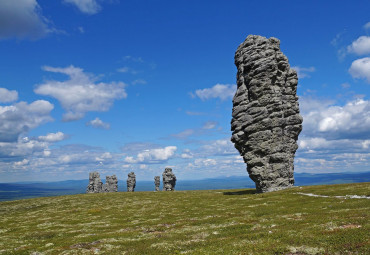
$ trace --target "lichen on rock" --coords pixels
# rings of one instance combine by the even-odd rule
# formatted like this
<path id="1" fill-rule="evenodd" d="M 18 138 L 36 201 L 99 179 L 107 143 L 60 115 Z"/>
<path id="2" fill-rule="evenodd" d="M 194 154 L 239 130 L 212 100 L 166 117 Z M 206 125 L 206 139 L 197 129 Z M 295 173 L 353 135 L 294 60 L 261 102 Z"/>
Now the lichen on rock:
<path id="1" fill-rule="evenodd" d="M 250 177 L 255 183 L 258 192 L 265 192 L 283 189 L 294 185 L 294 156 L 298 147 L 297 143 L 298 137 L 302 129 L 302 118 L 299 113 L 298 97 L 296 93 L 298 80 L 296 71 L 290 68 L 287 57 L 280 50 L 280 41 L 272 37 L 268 39 L 264 37 L 250 34 L 238 48 L 235 54 L 235 64 L 237 68 L 237 90 L 233 99 L 233 105 L 231 125 L 232 135 L 231 140 L 247 165 L 247 170 Z"/>

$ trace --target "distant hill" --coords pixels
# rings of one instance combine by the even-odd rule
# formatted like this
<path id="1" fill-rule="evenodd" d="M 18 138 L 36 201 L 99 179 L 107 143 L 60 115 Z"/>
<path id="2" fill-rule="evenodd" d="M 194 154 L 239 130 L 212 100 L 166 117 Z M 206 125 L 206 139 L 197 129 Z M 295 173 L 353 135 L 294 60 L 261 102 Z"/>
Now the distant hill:
<path id="1" fill-rule="evenodd" d="M 55 182 L 32 182 L 10 183 L 0 183 L 0 201 L 4 201 L 21 199 L 39 197 L 78 194 L 85 193 L 88 180 L 71 180 Z M 233 176 L 229 177 L 221 177 L 198 180 L 178 180 L 176 186 L 176 190 L 200 190 L 229 189 L 254 188 L 255 186 L 252 180 L 247 176 Z M 363 172 L 359 173 L 331 173 L 319 174 L 295 173 L 296 186 L 318 185 L 331 184 L 353 183 L 370 182 L 370 172 Z M 137 181 L 136 187 L 135 191 L 154 191 L 154 181 Z M 118 181 L 119 191 L 126 191 L 126 181 L 120 180 Z"/>

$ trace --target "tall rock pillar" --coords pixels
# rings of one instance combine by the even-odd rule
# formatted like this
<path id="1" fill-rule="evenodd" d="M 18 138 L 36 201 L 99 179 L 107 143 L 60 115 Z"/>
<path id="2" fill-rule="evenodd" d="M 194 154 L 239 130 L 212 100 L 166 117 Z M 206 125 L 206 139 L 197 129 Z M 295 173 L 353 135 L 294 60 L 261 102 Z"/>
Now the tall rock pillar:
<path id="1" fill-rule="evenodd" d="M 247 165 L 247 170 L 251 179 L 256 183 L 257 192 L 267 192 L 291 187 L 294 183 L 294 156 L 298 147 L 297 143 L 298 137 L 302 129 L 302 118 L 299 113 L 298 95 L 296 95 L 298 79 L 296 71 L 290 68 L 287 57 L 280 50 L 280 41 L 272 37 L 268 39 L 264 37 L 250 34 L 238 48 L 235 54 L 235 64 L 237 68 L 237 90 L 233 99 L 233 105 L 231 125 L 232 135 L 231 140 Z"/>

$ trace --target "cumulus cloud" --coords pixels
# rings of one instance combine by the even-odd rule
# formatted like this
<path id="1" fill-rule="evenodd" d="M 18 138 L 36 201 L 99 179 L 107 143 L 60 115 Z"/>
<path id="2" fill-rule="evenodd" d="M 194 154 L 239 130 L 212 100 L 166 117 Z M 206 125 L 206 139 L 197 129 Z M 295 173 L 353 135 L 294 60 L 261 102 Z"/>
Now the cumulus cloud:
<path id="1" fill-rule="evenodd" d="M 104 82 L 96 83 L 95 77 L 84 72 L 83 69 L 77 67 L 71 66 L 64 68 L 58 68 L 46 66 L 42 68 L 47 72 L 61 73 L 69 76 L 69 79 L 65 81 L 54 81 L 56 80 L 47 81 L 43 84 L 39 85 L 34 89 L 35 93 L 56 98 L 67 112 L 63 116 L 63 121 L 71 121 L 83 118 L 86 112 L 95 111 L 108 111 L 112 105 L 114 100 L 119 99 L 126 98 L 125 84 L 121 82 L 102 83 Z"/>
<path id="2" fill-rule="evenodd" d="M 25 102 L 21 102 L 8 106 L 0 106 L 0 142 L 13 142 L 17 141 L 19 136 L 29 131 L 29 130 L 37 127 L 41 124 L 52 120 L 50 113 L 54 107 L 50 102 L 43 100 L 38 100 L 28 104 Z"/>
<path id="3" fill-rule="evenodd" d="M 98 4 L 96 0 L 64 0 L 65 3 L 74 5 L 76 7 L 83 13 L 92 15 L 97 13 L 101 10 L 101 6 Z"/>
<path id="4" fill-rule="evenodd" d="M 48 27 L 48 20 L 41 15 L 41 9 L 36 0 L 2 0 L 0 3 L 0 39 L 14 38 L 25 39 L 23 38 L 34 39 L 38 39 L 44 36 L 53 30 Z"/>
<path id="5" fill-rule="evenodd" d="M 347 51 L 350 53 L 354 53 L 358 55 L 365 55 L 370 53 L 370 36 L 361 36 L 356 40 L 352 42 L 352 44 L 347 47 Z"/>
<path id="6" fill-rule="evenodd" d="M 106 123 L 101 120 L 97 117 L 95 119 L 90 121 L 86 123 L 87 126 L 91 126 L 95 128 L 110 129 L 110 124 L 108 123 Z"/>
<path id="7" fill-rule="evenodd" d="M 168 146 L 164 148 L 161 148 L 151 149 L 145 150 L 137 154 L 136 158 L 129 156 L 125 157 L 124 161 L 128 163 L 142 163 L 146 164 L 161 163 L 165 162 L 174 156 L 175 152 L 176 152 L 177 148 L 176 146 Z"/>
<path id="8" fill-rule="evenodd" d="M 310 77 L 309 73 L 311 73 L 315 71 L 315 67 L 311 67 L 305 68 L 307 67 L 292 66 L 294 67 L 290 67 L 295 70 L 296 70 L 297 74 L 299 79 L 308 78 Z"/>
<path id="9" fill-rule="evenodd" d="M 49 133 L 45 136 L 40 136 L 39 135 L 38 140 L 48 142 L 56 142 L 61 141 L 65 139 L 66 139 L 66 135 L 62 132 L 58 132 L 56 133 Z"/>
<path id="10" fill-rule="evenodd" d="M 366 79 L 369 84 L 370 82 L 370 57 L 366 57 L 364 58 L 358 59 L 352 62 L 349 72 L 353 78 L 362 78 Z"/>
<path id="11" fill-rule="evenodd" d="M 44 150 L 48 149 L 48 143 L 40 141 L 34 139 L 30 139 L 27 137 L 22 137 L 24 138 L 20 138 L 16 141 L 8 142 L 0 142 L 0 162 L 5 161 L 14 161 L 23 160 L 23 159 L 36 153 L 43 153 Z"/>
<path id="12" fill-rule="evenodd" d="M 14 90 L 8 90 L 5 88 L 0 88 L 0 103 L 6 103 L 13 102 L 18 100 L 18 92 Z"/>
<path id="13" fill-rule="evenodd" d="M 356 99 L 358 100 L 351 101 L 342 106 L 331 105 L 329 106 L 319 107 L 303 113 L 303 132 L 310 136 L 319 135 L 323 135 L 332 139 L 340 137 L 342 138 L 349 137 L 362 137 L 365 135 L 369 135 L 370 125 L 370 102 L 362 99 Z"/>
<path id="14" fill-rule="evenodd" d="M 232 99 L 236 91 L 236 85 L 228 84 L 217 84 L 210 88 L 200 89 L 195 91 L 195 94 L 191 93 L 192 97 L 198 97 L 203 101 L 214 98 L 218 98 L 223 101 L 228 99 Z"/>

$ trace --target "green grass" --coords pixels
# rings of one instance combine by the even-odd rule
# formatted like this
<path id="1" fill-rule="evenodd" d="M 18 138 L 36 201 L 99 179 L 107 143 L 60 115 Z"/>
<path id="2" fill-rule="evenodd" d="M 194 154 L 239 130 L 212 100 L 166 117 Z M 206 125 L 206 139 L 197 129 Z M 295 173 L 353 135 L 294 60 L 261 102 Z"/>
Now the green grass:
<path id="1" fill-rule="evenodd" d="M 310 197 L 297 194 L 299 192 L 333 196 L 338 195 L 353 195 L 370 196 L 370 183 L 351 184 L 300 187 L 264 194 L 254 194 L 254 190 L 219 190 L 197 191 L 153 192 L 86 194 L 20 200 L 0 203 L 0 254 L 58 254 L 370 254 L 370 199 L 350 199 Z"/>

